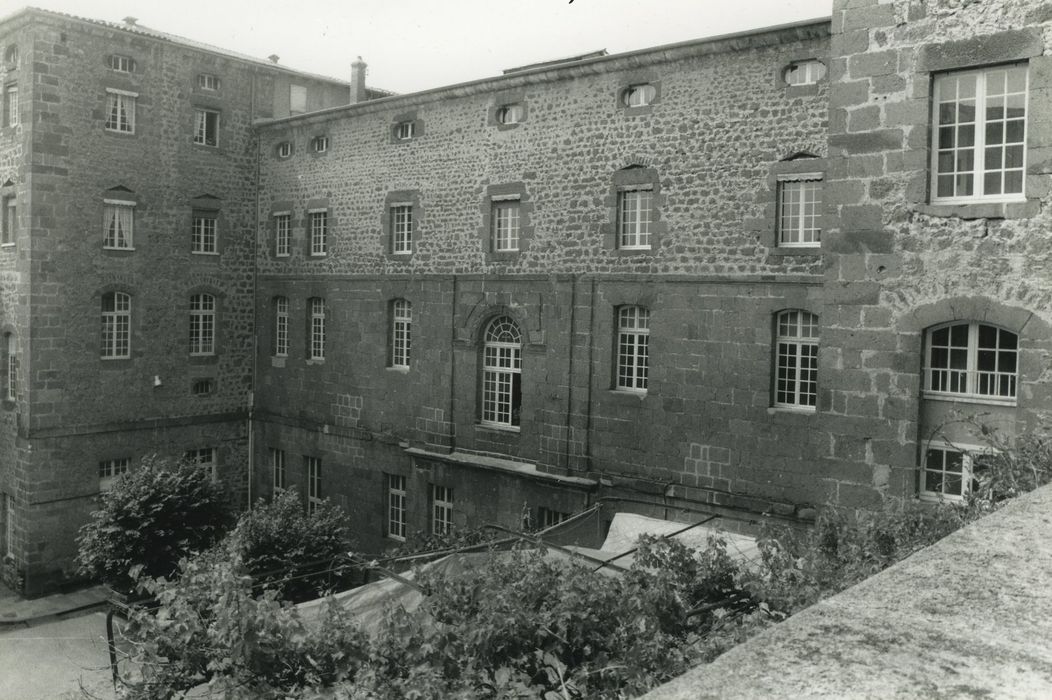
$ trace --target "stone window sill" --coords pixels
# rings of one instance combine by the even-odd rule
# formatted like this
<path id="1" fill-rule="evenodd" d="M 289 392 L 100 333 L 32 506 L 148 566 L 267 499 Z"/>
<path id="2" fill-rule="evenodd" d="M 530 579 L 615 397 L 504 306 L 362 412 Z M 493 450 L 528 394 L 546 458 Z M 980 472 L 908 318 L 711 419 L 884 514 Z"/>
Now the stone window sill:
<path id="1" fill-rule="evenodd" d="M 1040 212 L 1040 200 L 1032 199 L 1022 201 L 993 203 L 987 202 L 968 204 L 936 204 L 918 203 L 913 205 L 914 210 L 922 214 L 935 217 L 953 217 L 963 219 L 1017 219 L 1032 218 Z"/>
<path id="2" fill-rule="evenodd" d="M 804 256 L 817 257 L 822 255 L 822 250 L 820 244 L 819 246 L 799 247 L 769 247 L 766 253 L 770 256 Z"/>

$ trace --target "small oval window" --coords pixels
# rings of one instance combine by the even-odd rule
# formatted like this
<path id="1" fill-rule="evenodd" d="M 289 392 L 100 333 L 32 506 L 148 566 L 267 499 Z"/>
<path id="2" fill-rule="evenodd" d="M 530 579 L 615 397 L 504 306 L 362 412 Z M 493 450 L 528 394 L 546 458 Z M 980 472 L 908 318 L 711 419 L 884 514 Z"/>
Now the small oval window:
<path id="1" fill-rule="evenodd" d="M 503 124 L 516 124 L 523 120 L 524 113 L 523 106 L 518 103 L 504 105 L 497 110 L 496 117 L 497 121 Z"/>
<path id="2" fill-rule="evenodd" d="M 786 69 L 784 75 L 784 80 L 787 85 L 806 85 L 816 83 L 824 77 L 826 73 L 826 67 L 821 61 L 815 60 L 809 60 L 790 64 Z"/>
<path id="3" fill-rule="evenodd" d="M 292 146 L 290 142 L 284 142 L 279 144 L 277 148 L 277 152 L 278 156 L 282 158 L 286 158 L 290 156 L 292 151 Z"/>
<path id="4" fill-rule="evenodd" d="M 622 95 L 623 104 L 627 107 L 638 107 L 651 105 L 656 95 L 656 90 L 654 86 L 650 84 L 638 84 L 632 85 L 625 89 Z"/>

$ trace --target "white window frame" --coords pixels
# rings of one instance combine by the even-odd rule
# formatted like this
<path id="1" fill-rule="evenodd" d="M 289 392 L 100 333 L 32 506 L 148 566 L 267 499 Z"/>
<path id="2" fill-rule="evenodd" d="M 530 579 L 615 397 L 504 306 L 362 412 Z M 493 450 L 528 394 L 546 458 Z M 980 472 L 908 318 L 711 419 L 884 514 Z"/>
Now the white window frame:
<path id="1" fill-rule="evenodd" d="M 276 448 L 270 448 L 270 459 L 272 475 L 272 494 L 276 496 L 283 492 L 287 487 L 286 454 L 284 450 Z"/>
<path id="2" fill-rule="evenodd" d="M 516 252 L 520 249 L 519 245 L 521 226 L 521 204 L 519 195 L 511 195 L 507 196 L 491 196 L 491 227 L 492 251 L 497 252 Z"/>
<path id="3" fill-rule="evenodd" d="M 825 77 L 827 69 L 824 63 L 816 59 L 810 59 L 792 63 L 785 70 L 783 74 L 783 78 L 787 86 L 798 86 L 816 84 Z"/>
<path id="4" fill-rule="evenodd" d="M 392 318 L 391 355 L 391 366 L 395 368 L 407 369 L 410 367 L 411 347 L 412 303 L 405 299 L 397 299 L 392 302 L 391 309 Z"/>
<path id="5" fill-rule="evenodd" d="M 310 209 L 308 212 L 308 224 L 310 240 L 310 255 L 313 257 L 322 257 L 327 255 L 328 213 L 328 209 Z"/>
<path id="6" fill-rule="evenodd" d="M 484 334 L 483 353 L 483 380 L 481 425 L 519 431 L 522 397 L 521 380 L 522 335 L 517 323 L 510 316 L 499 316 L 489 323 Z"/>
<path id="7" fill-rule="evenodd" d="M 411 140 L 415 135 L 415 122 L 411 120 L 407 120 L 396 123 L 394 130 L 396 140 L 403 141 Z"/>
<path id="8" fill-rule="evenodd" d="M 413 228 L 414 208 L 412 203 L 401 202 L 390 205 L 391 246 L 392 254 L 397 255 L 411 255 L 413 251 Z"/>
<path id="9" fill-rule="evenodd" d="M 289 257 L 291 249 L 291 212 L 287 211 L 273 213 L 275 225 L 275 257 Z"/>
<path id="10" fill-rule="evenodd" d="M 17 339 L 15 333 L 6 333 L 6 379 L 5 396 L 7 401 L 17 401 L 18 379 L 18 362 Z"/>
<path id="11" fill-rule="evenodd" d="M 821 221 L 822 189 L 823 175 L 819 173 L 803 173 L 801 174 L 782 174 L 777 177 L 778 199 L 778 247 L 798 247 L 802 248 L 821 247 Z"/>
<path id="12" fill-rule="evenodd" d="M 329 137 L 326 135 L 315 136 L 312 142 L 312 147 L 315 153 L 323 153 L 328 151 L 329 145 Z"/>
<path id="13" fill-rule="evenodd" d="M 517 102 L 502 105 L 495 111 L 495 118 L 498 123 L 508 125 L 520 123 L 524 121 L 525 111 L 522 103 Z"/>
<path id="14" fill-rule="evenodd" d="M 133 58 L 129 56 L 117 54 L 111 54 L 109 57 L 109 67 L 116 72 L 126 73 L 130 73 L 134 72 L 135 62 Z"/>
<path id="15" fill-rule="evenodd" d="M 121 475 L 127 473 L 130 469 L 131 458 L 120 458 L 101 460 L 98 465 L 99 469 L 99 492 L 105 492 L 111 490 L 114 483 Z"/>
<path id="16" fill-rule="evenodd" d="M 1029 67 L 1025 62 L 972 70 L 958 71 L 934 76 L 931 123 L 933 144 L 931 150 L 931 203 L 952 204 L 1025 201 L 1026 184 L 1029 83 Z M 1019 175 L 1019 192 L 986 194 L 985 175 L 999 172 L 1002 186 L 1009 172 Z M 1017 69 L 1023 70 L 1023 90 L 999 93 L 991 82 L 998 74 Z M 997 108 L 997 102 L 1005 100 L 1021 102 L 1022 113 L 1009 120 L 1006 109 L 1003 119 L 989 119 L 988 110 Z M 1001 168 L 986 170 L 986 162 L 990 148 L 1000 148 Z M 1002 123 L 1001 144 L 987 145 L 988 129 Z M 940 195 L 940 175 L 952 178 L 953 194 Z M 1016 149 L 1019 154 L 1018 165 L 1005 167 L 1006 148 Z M 959 179 L 971 177 L 972 194 L 957 194 Z M 1010 120 L 1021 127 L 1020 137 L 1010 142 L 1006 141 Z M 968 87 L 961 96 L 961 79 L 974 78 L 974 95 Z M 961 108 L 969 102 L 973 103 L 972 121 L 968 121 Z M 961 140 L 973 142 L 971 146 L 958 147 Z M 940 173 L 940 165 L 954 167 Z"/>
<path id="17" fill-rule="evenodd" d="M 0 246 L 14 246 L 16 242 L 17 216 L 17 198 L 13 195 L 2 196 L 0 203 L 3 210 L 1 213 L 3 218 L 0 222 Z"/>
<path id="18" fill-rule="evenodd" d="M 124 134 L 134 134 L 136 122 L 136 102 L 138 93 L 111 88 L 106 88 L 107 98 L 105 129 L 110 132 Z"/>
<path id="19" fill-rule="evenodd" d="M 204 447 L 202 448 L 195 448 L 188 450 L 184 453 L 184 459 L 191 464 L 208 469 L 211 481 L 216 481 L 218 478 L 218 447 Z"/>
<path id="20" fill-rule="evenodd" d="M 452 533 L 454 525 L 453 521 L 454 505 L 453 488 L 436 484 L 431 484 L 432 511 L 431 528 L 432 534 L 441 535 L 447 535 Z"/>
<path id="21" fill-rule="evenodd" d="M 130 358 L 131 299 L 131 295 L 124 292 L 116 291 L 102 295 L 101 328 L 101 334 L 102 344 L 100 357 L 105 360 Z M 113 309 L 107 309 L 107 299 L 113 299 Z"/>
<path id="22" fill-rule="evenodd" d="M 406 538 L 407 522 L 407 500 L 406 477 L 401 475 L 387 474 L 387 537 L 391 539 L 404 542 Z"/>
<path id="23" fill-rule="evenodd" d="M 927 501 L 942 501 L 961 502 L 970 494 L 974 477 L 976 459 L 995 454 L 994 450 L 987 446 L 955 443 L 945 440 L 930 440 L 923 445 L 920 457 L 918 498 Z M 946 493 L 947 475 L 954 475 L 958 472 L 945 470 L 945 458 L 950 453 L 961 454 L 960 493 Z M 932 451 L 942 452 L 943 464 L 938 468 L 933 468 L 929 461 Z M 929 489 L 928 474 L 938 474 L 940 490 L 936 491 Z"/>
<path id="24" fill-rule="evenodd" d="M 775 350 L 774 407 L 813 411 L 817 409 L 817 380 L 820 327 L 818 315 L 801 309 L 787 309 L 778 313 L 775 318 Z"/>
<path id="25" fill-rule="evenodd" d="M 190 296 L 190 356 L 211 356 L 215 354 L 216 308 L 216 296 L 206 293 L 200 293 Z"/>
<path id="26" fill-rule="evenodd" d="M 1018 367 L 1020 351 L 1018 334 L 996 325 L 974 321 L 959 320 L 937 325 L 925 330 L 925 361 L 923 371 L 924 398 L 929 399 L 1008 405 L 1016 405 L 1018 394 Z M 1015 367 L 1011 370 L 979 370 L 980 353 L 993 353 L 994 364 L 999 368 L 1006 363 Z M 996 347 L 980 347 L 981 327 L 987 327 L 997 331 Z M 968 326 L 966 345 L 953 345 L 953 326 Z M 947 350 L 947 367 L 933 367 L 933 354 L 936 348 Z M 935 346 L 933 335 L 947 328 L 947 345 Z M 1014 348 L 1002 346 L 1002 333 L 1015 337 Z M 956 358 L 961 358 L 963 353 L 966 367 L 952 367 Z M 991 383 L 1000 390 L 996 393 L 981 390 L 984 385 L 990 387 Z M 963 382 L 964 391 L 931 387 L 960 386 Z"/>
<path id="27" fill-rule="evenodd" d="M 278 157 L 283 159 L 288 158 L 292 155 L 292 143 L 288 141 L 278 143 L 277 152 Z"/>
<path id="28" fill-rule="evenodd" d="M 134 250 L 134 214 L 136 202 L 132 201 L 112 199 L 103 199 L 104 209 L 104 249 L 121 250 Z"/>
<path id="29" fill-rule="evenodd" d="M 640 83 L 628 86 L 622 93 L 622 102 L 624 106 L 629 108 L 642 107 L 651 105 L 656 97 L 656 88 L 653 84 L 647 83 Z"/>
<path id="30" fill-rule="evenodd" d="M 654 221 L 654 195 L 652 186 L 632 186 L 619 188 L 617 198 L 617 232 L 618 248 L 624 250 L 651 250 L 652 228 Z"/>
<path id="31" fill-rule="evenodd" d="M 218 255 L 218 213 L 207 211 L 194 211 L 192 215 L 191 236 L 191 253 L 197 255 Z"/>
<path id="32" fill-rule="evenodd" d="M 289 298 L 285 296 L 277 296 L 274 303 L 275 315 L 275 324 L 274 353 L 276 357 L 287 357 L 289 346 Z"/>
<path id="33" fill-rule="evenodd" d="M 310 323 L 309 332 L 309 352 L 308 359 L 314 361 L 323 361 L 325 357 L 326 325 L 326 314 L 325 299 L 320 297 L 311 297 L 309 301 L 309 319 Z"/>
<path id="34" fill-rule="evenodd" d="M 220 78 L 213 74 L 201 73 L 197 75 L 197 87 L 206 91 L 214 92 L 219 90 L 221 85 Z"/>
<path id="35" fill-rule="evenodd" d="M 220 126 L 221 111 L 202 108 L 194 108 L 194 127 L 193 142 L 196 144 L 211 147 L 219 147 L 218 139 Z"/>
<path id="36" fill-rule="evenodd" d="M 650 311 L 646 307 L 630 305 L 617 308 L 617 367 L 615 385 L 615 390 L 643 394 L 647 393 L 649 369 L 649 359 Z"/>
<path id="37" fill-rule="evenodd" d="M 313 515 L 321 504 L 323 500 L 321 493 L 321 458 L 309 456 L 304 456 L 304 471 L 307 483 L 307 511 L 308 515 Z"/>

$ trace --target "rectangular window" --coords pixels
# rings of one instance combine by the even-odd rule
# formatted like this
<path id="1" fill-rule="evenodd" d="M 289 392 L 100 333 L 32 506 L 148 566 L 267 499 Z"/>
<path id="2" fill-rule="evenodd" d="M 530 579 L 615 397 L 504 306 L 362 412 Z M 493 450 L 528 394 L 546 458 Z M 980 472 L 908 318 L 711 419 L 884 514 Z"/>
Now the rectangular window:
<path id="1" fill-rule="evenodd" d="M 307 510 L 308 514 L 313 514 L 320 505 L 322 501 L 321 480 L 321 458 L 304 456 L 304 471 L 306 475 L 307 483 Z"/>
<path id="2" fill-rule="evenodd" d="M 397 475 L 387 475 L 387 497 L 388 504 L 387 536 L 393 539 L 404 541 L 406 536 L 406 505 L 407 501 L 406 484 L 406 477 Z"/>
<path id="3" fill-rule="evenodd" d="M 16 241 L 17 209 L 16 204 L 16 198 L 13 196 L 5 196 L 0 201 L 3 210 L 0 214 L 3 218 L 0 222 L 0 245 L 14 245 Z"/>
<path id="4" fill-rule="evenodd" d="M 195 396 L 205 396 L 215 393 L 216 383 L 214 379 L 210 378 L 194 379 L 191 385 L 191 394 Z"/>
<path id="5" fill-rule="evenodd" d="M 5 558 L 12 559 L 15 553 L 14 540 L 14 499 L 8 494 L 4 494 L 4 548 Z"/>
<path id="6" fill-rule="evenodd" d="M 451 534 L 453 526 L 453 492 L 452 488 L 432 484 L 432 534 Z"/>
<path id="7" fill-rule="evenodd" d="M 272 479 L 273 486 L 272 491 L 275 496 L 286 489 L 286 467 L 285 454 L 284 450 L 272 448 L 270 450 L 270 458 L 273 480 Z"/>
<path id="8" fill-rule="evenodd" d="M 290 85 L 290 113 L 295 114 L 303 113 L 307 111 L 307 90 L 305 86 L 297 85 Z"/>
<path id="9" fill-rule="evenodd" d="M 1019 341 L 1017 334 L 995 326 L 973 322 L 962 322 L 930 328 L 926 335 L 925 398 L 962 397 L 989 403 L 1014 403 L 1017 392 Z"/>
<path id="10" fill-rule="evenodd" d="M 310 211 L 309 216 L 310 244 L 310 254 L 313 256 L 323 256 L 327 254 L 327 241 L 328 219 L 327 211 Z"/>
<path id="11" fill-rule="evenodd" d="M 651 245 L 650 239 L 651 233 L 651 221 L 653 205 L 653 191 L 648 189 L 635 189 L 618 192 L 618 247 L 622 249 L 649 249 Z"/>
<path id="12" fill-rule="evenodd" d="M 286 357 L 288 354 L 289 338 L 288 334 L 289 324 L 289 301 L 287 297 L 280 296 L 275 298 L 275 325 L 274 354 L 278 357 Z"/>
<path id="13" fill-rule="evenodd" d="M 129 73 L 133 72 L 135 65 L 134 61 L 131 57 L 122 55 L 109 55 L 109 64 L 111 69 L 118 72 Z"/>
<path id="14" fill-rule="evenodd" d="M 278 257 L 286 257 L 290 255 L 291 239 L 291 216 L 289 212 L 274 213 L 275 231 L 275 255 Z"/>
<path id="15" fill-rule="evenodd" d="M 100 492 L 109 491 L 118 477 L 128 472 L 130 467 L 130 458 L 120 458 L 116 459 L 104 460 L 99 462 L 99 488 Z"/>
<path id="16" fill-rule="evenodd" d="M 820 175 L 793 176 L 778 183 L 779 210 L 778 225 L 778 246 L 783 247 L 804 247 L 820 245 L 821 230 L 820 223 L 821 191 L 822 184 Z"/>
<path id="17" fill-rule="evenodd" d="M 569 518 L 569 514 L 564 512 L 553 510 L 542 506 L 538 508 L 537 521 L 537 529 L 545 529 L 561 523 Z"/>
<path id="18" fill-rule="evenodd" d="M 218 448 L 214 447 L 207 447 L 188 450 L 184 455 L 184 460 L 191 464 L 199 467 L 203 470 L 207 471 L 213 481 L 217 480 L 217 474 L 218 462 L 217 458 Z"/>
<path id="19" fill-rule="evenodd" d="M 17 340 L 13 332 L 6 334 L 6 383 L 5 396 L 8 401 L 14 401 L 17 399 L 18 377 L 17 344 Z"/>
<path id="20" fill-rule="evenodd" d="M 19 94 L 17 84 L 8 84 L 4 89 L 3 120 L 3 126 L 16 126 L 19 122 Z"/>
<path id="21" fill-rule="evenodd" d="M 104 248 L 111 249 L 133 249 L 134 213 L 135 202 L 112 200 L 104 200 Z"/>
<path id="22" fill-rule="evenodd" d="M 519 250 L 520 214 L 520 203 L 518 199 L 510 200 L 503 201 L 495 200 L 492 204 L 491 216 L 492 226 L 492 247 L 495 252 L 510 252 Z"/>
<path id="23" fill-rule="evenodd" d="M 413 205 L 405 204 L 391 206 L 390 214 L 391 218 L 392 254 L 412 254 L 413 212 Z"/>
<path id="24" fill-rule="evenodd" d="M 777 318 L 776 341 L 776 377 L 774 405 L 780 407 L 796 407 L 813 409 L 817 402 L 817 364 L 819 331 L 818 316 L 805 311 L 789 310 L 780 313 Z"/>
<path id="25" fill-rule="evenodd" d="M 616 389 L 645 392 L 648 384 L 649 354 L 649 310 L 643 307 L 629 306 L 618 309 L 617 370 Z"/>
<path id="26" fill-rule="evenodd" d="M 204 356 L 215 355 L 215 331 L 216 309 L 215 297 L 208 294 L 199 294 L 191 296 L 190 309 L 190 356 Z"/>
<path id="27" fill-rule="evenodd" d="M 218 76 L 211 74 L 197 74 L 197 84 L 200 89 L 208 91 L 218 91 L 220 88 L 220 80 Z"/>
<path id="28" fill-rule="evenodd" d="M 120 292 L 114 292 L 102 296 L 102 337 L 101 358 L 106 359 L 125 359 L 130 357 L 130 295 Z"/>
<path id="29" fill-rule="evenodd" d="M 310 320 L 309 345 L 310 349 L 309 360 L 325 360 L 325 338 L 326 332 L 325 323 L 326 319 L 324 298 L 310 298 L 309 303 L 309 316 Z"/>
<path id="30" fill-rule="evenodd" d="M 135 111 L 137 94 L 107 88 L 107 116 L 104 128 L 109 131 L 131 134 L 135 132 Z"/>
<path id="31" fill-rule="evenodd" d="M 194 109 L 194 115 L 195 123 L 193 141 L 194 143 L 213 147 L 218 146 L 218 134 L 220 113 L 218 111 L 203 109 Z"/>
<path id="32" fill-rule="evenodd" d="M 401 299 L 393 302 L 392 307 L 392 355 L 391 365 L 395 367 L 408 368 L 410 363 L 412 306 L 409 301 Z"/>
<path id="33" fill-rule="evenodd" d="M 218 254 L 217 237 L 217 215 L 213 212 L 193 212 L 192 222 L 191 253 L 196 254 Z"/>
<path id="34" fill-rule="evenodd" d="M 323 153 L 327 151 L 329 146 L 329 138 L 326 136 L 316 136 L 312 142 L 312 146 L 315 153 Z"/>
<path id="35" fill-rule="evenodd" d="M 988 448 L 969 445 L 952 445 L 942 442 L 929 443 L 922 455 L 920 498 L 927 500 L 961 500 L 969 494 L 974 486 L 976 473 L 980 473 L 984 470 L 986 462 L 997 455 Z"/>
<path id="36" fill-rule="evenodd" d="M 399 140 L 410 140 L 414 135 L 414 121 L 404 121 L 396 124 L 395 129 L 395 138 Z"/>
<path id="37" fill-rule="evenodd" d="M 934 145 L 932 151 L 932 201 L 940 203 L 963 203 L 981 201 L 1010 201 L 1023 199 L 1026 147 L 1026 112 L 1028 96 L 1028 66 L 1021 64 L 939 75 L 934 79 L 933 119 Z"/>

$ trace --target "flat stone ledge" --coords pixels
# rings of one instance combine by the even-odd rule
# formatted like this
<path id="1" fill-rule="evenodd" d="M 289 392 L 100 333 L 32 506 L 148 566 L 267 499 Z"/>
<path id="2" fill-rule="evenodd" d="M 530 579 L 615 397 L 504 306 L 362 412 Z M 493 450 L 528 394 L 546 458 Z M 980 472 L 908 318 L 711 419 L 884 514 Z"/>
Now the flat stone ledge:
<path id="1" fill-rule="evenodd" d="M 646 695 L 647 700 L 694 700 L 698 698 L 838 697 L 865 698 L 1016 697 L 1052 697 L 1052 588 L 1048 585 L 1052 564 L 1052 485 L 1023 497 L 873 577 L 773 627 L 708 664 L 696 668 Z"/>

